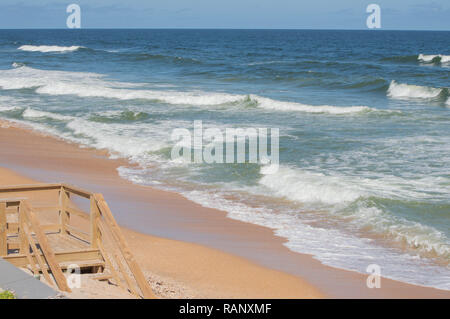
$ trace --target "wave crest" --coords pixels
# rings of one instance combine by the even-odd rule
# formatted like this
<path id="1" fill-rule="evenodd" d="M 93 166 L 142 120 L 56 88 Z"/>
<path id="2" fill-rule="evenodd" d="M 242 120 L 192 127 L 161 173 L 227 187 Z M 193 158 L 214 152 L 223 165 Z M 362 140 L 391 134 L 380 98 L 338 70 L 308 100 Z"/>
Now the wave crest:
<path id="1" fill-rule="evenodd" d="M 419 54 L 418 59 L 420 62 L 427 63 L 439 63 L 437 62 L 444 63 L 450 63 L 450 55 L 444 55 L 440 54 L 432 55 Z"/>
<path id="2" fill-rule="evenodd" d="M 42 45 L 38 46 L 32 45 L 23 45 L 18 48 L 18 50 L 19 50 L 31 52 L 40 52 L 44 53 L 53 52 L 66 52 L 75 51 L 79 49 L 85 47 L 79 46 L 59 46 L 53 45 L 55 46 Z"/>
<path id="3" fill-rule="evenodd" d="M 446 89 L 442 88 L 437 88 L 422 86 L 399 83 L 394 80 L 392 80 L 387 91 L 387 95 L 392 98 L 399 99 L 436 99 L 444 93 Z"/>

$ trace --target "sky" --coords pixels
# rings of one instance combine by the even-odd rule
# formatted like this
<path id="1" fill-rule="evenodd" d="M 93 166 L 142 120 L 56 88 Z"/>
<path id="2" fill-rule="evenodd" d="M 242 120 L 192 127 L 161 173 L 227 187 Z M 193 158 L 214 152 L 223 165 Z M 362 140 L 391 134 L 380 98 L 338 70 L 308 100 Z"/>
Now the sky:
<path id="1" fill-rule="evenodd" d="M 69 14 L 65 12 L 68 5 L 74 3 L 81 7 L 81 28 L 208 28 L 293 29 L 367 29 L 366 20 L 369 14 L 365 10 L 370 3 L 378 4 L 381 9 L 381 28 L 389 30 L 443 30 L 450 31 L 450 0 L 286 0 L 118 0 L 0 0 L 0 29 L 21 28 L 66 28 L 66 20 Z"/>

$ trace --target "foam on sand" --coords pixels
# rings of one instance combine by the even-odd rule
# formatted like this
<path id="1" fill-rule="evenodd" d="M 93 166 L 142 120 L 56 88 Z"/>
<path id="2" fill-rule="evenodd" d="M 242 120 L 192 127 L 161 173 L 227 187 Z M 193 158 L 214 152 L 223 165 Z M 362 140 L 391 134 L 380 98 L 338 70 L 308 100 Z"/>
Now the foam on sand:
<path id="1" fill-rule="evenodd" d="M 297 202 L 311 209 L 324 209 L 332 214 L 345 216 L 347 222 L 358 228 L 370 229 L 378 234 L 388 237 L 399 243 L 406 243 L 411 249 L 418 250 L 424 253 L 433 253 L 444 258 L 450 257 L 449 237 L 435 228 L 401 218 L 392 214 L 373 204 L 373 198 L 413 200 L 420 197 L 419 187 L 426 189 L 428 184 L 438 184 L 433 180 L 418 180 L 413 182 L 399 178 L 388 177 L 379 179 L 353 178 L 346 176 L 335 175 L 312 172 L 284 166 L 280 166 L 279 171 L 275 174 L 263 175 L 259 183 L 268 188 L 275 196 Z M 412 185 L 416 186 L 417 190 L 408 189 Z"/>
<path id="2" fill-rule="evenodd" d="M 66 52 L 75 51 L 84 47 L 80 46 L 54 46 L 42 45 L 38 46 L 32 45 L 23 45 L 18 48 L 18 50 L 19 50 L 31 52 L 40 52 L 44 53 L 53 52 Z"/>

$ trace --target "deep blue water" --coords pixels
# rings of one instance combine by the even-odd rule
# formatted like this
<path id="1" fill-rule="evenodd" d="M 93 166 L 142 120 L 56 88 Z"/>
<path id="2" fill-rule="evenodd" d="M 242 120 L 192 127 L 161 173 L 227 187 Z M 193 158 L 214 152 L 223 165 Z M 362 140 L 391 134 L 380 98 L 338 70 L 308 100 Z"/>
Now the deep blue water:
<path id="1" fill-rule="evenodd" d="M 326 264 L 362 272 L 372 263 L 379 263 L 385 276 L 414 283 L 450 289 L 450 79 L 450 32 L 254 30 L 0 30 L 0 117 L 28 123 L 36 128 L 79 143 L 110 150 L 114 156 L 125 157 L 140 164 L 140 169 L 120 168 L 121 175 L 136 182 L 175 190 L 204 205 L 227 210 L 231 217 L 275 228 L 276 233 L 289 239 L 288 247 L 296 251 L 310 253 Z M 280 168 L 276 174 L 267 175 L 259 164 L 189 164 L 170 160 L 171 133 L 174 128 L 192 128 L 194 120 L 202 120 L 204 127 L 280 128 Z"/>

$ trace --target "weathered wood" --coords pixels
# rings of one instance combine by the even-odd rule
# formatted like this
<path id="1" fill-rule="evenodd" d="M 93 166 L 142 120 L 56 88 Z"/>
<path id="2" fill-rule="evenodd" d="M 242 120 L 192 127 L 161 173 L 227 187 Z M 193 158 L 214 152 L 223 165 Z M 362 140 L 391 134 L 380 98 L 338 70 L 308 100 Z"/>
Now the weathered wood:
<path id="1" fill-rule="evenodd" d="M 24 184 L 22 185 L 18 185 L 4 186 L 0 187 L 0 193 L 23 192 L 31 191 L 50 190 L 55 190 L 61 187 L 61 184 Z"/>
<path id="2" fill-rule="evenodd" d="M 54 184 L 15 185 L 0 188 L 0 196 L 9 194 L 9 198 L 0 199 L 0 203 L 4 203 L 0 208 L 0 255 L 5 254 L 4 259 L 20 267 L 29 267 L 34 273 L 41 271 L 48 276 L 47 281 L 52 284 L 49 270 L 53 276 L 54 281 L 60 290 L 70 291 L 63 273 L 62 269 L 66 263 L 80 263 L 88 267 L 100 269 L 106 268 L 111 273 L 101 275 L 97 278 L 104 280 L 112 278 L 118 285 L 125 288 L 126 284 L 133 294 L 147 298 L 154 298 L 154 295 L 125 240 L 118 225 L 102 195 L 93 193 L 71 185 L 56 183 Z M 32 209 L 25 198 L 13 198 L 16 193 L 51 191 L 55 194 L 59 189 L 59 205 L 51 206 L 40 206 Z M 58 224 L 40 225 L 35 212 L 54 212 L 60 211 L 60 219 Z M 90 215 L 70 204 L 70 194 L 90 199 Z M 69 222 L 72 215 L 91 221 L 89 232 L 73 227 Z M 8 254 L 8 248 L 19 248 L 19 254 Z M 88 252 L 82 249 L 90 244 L 91 248 Z M 77 246 L 80 250 L 66 251 Z M 18 223 L 15 217 L 9 214 L 18 214 Z"/>
<path id="3" fill-rule="evenodd" d="M 111 262 L 107 254 L 102 242 L 99 239 L 98 241 L 98 246 L 105 261 L 106 267 L 111 273 L 112 276 L 116 282 L 116 283 L 119 287 L 123 287 L 119 276 L 117 272 Z"/>
<path id="4" fill-rule="evenodd" d="M 89 234 L 80 229 L 70 225 L 66 225 L 66 229 L 68 230 L 68 233 L 76 238 L 84 241 L 89 242 L 90 238 Z"/>
<path id="5" fill-rule="evenodd" d="M 127 272 L 122 263 L 117 255 L 114 256 L 117 266 L 118 264 L 119 270 L 119 271 L 122 275 L 124 277 L 126 284 L 127 282 L 128 289 L 132 294 L 138 297 L 140 297 L 139 293 L 138 293 L 134 287 L 133 283 L 130 277 Z"/>
<path id="6" fill-rule="evenodd" d="M 42 270 L 43 269 L 44 269 L 43 274 L 45 279 L 49 285 L 53 285 L 53 282 L 48 272 L 44 267 L 45 263 L 43 259 L 43 257 L 39 252 L 37 247 L 26 224 L 23 225 L 24 233 L 25 233 L 27 238 L 28 238 L 28 244 L 30 245 L 33 252 L 33 256 L 35 256 Z M 35 263 L 34 266 L 35 268 Z"/>
<path id="7" fill-rule="evenodd" d="M 96 260 L 82 261 L 72 260 L 72 261 L 60 263 L 60 268 L 63 270 L 67 270 L 71 266 L 75 265 L 81 269 L 92 268 L 104 268 L 105 266 L 105 262 L 101 260 Z M 49 270 L 48 265 L 45 264 L 44 267 L 45 269 Z M 38 271 L 41 273 L 42 269 L 39 265 Z"/>
<path id="8" fill-rule="evenodd" d="M 99 250 L 89 249 L 81 250 L 58 252 L 55 253 L 55 259 L 58 264 L 66 262 L 70 262 L 76 260 L 80 261 L 101 260 L 102 256 Z M 3 259 L 13 264 L 17 267 L 25 267 L 28 263 L 25 255 L 21 254 L 11 254 L 3 257 Z M 42 257 L 44 257 L 40 251 L 39 254 Z"/>
<path id="9" fill-rule="evenodd" d="M 19 233 L 19 223 L 13 222 L 14 223 L 8 222 L 7 221 L 7 226 L 6 231 L 8 235 L 12 234 L 16 234 Z"/>
<path id="10" fill-rule="evenodd" d="M 90 230 L 91 236 L 90 240 L 92 249 L 93 248 L 98 248 L 98 244 L 99 240 L 101 243 L 101 238 L 99 230 L 99 227 L 100 213 L 94 196 L 90 196 Z"/>
<path id="11" fill-rule="evenodd" d="M 41 225 L 41 229 L 45 232 L 50 232 L 52 233 L 59 232 L 60 228 L 60 224 L 47 224 L 45 225 Z"/>
<path id="12" fill-rule="evenodd" d="M 100 281 L 104 281 L 112 279 L 114 277 L 111 275 L 105 274 L 102 274 L 95 276 L 91 279 L 94 279 Z"/>
<path id="13" fill-rule="evenodd" d="M 66 207 L 66 211 L 70 214 L 76 215 L 76 216 L 86 220 L 89 220 L 89 215 L 85 212 L 76 208 L 72 207 Z"/>
<path id="14" fill-rule="evenodd" d="M 68 225 L 69 221 L 67 210 L 68 203 L 69 199 L 67 193 L 62 186 L 59 193 L 59 201 L 60 211 L 59 216 L 61 231 L 62 234 L 68 234 L 68 231 L 66 226 Z"/>
<path id="15" fill-rule="evenodd" d="M 142 293 L 144 298 L 156 298 L 152 291 L 146 279 L 139 266 L 135 260 L 133 255 L 125 239 L 106 202 L 101 194 L 95 194 L 94 197 L 95 198 L 100 211 L 100 212 L 107 222 L 109 224 L 110 228 L 118 241 L 117 243 L 137 283 Z"/>
<path id="16" fill-rule="evenodd" d="M 27 214 L 32 227 L 35 233 L 41 249 L 54 277 L 59 289 L 64 291 L 71 292 L 71 289 L 68 287 L 66 279 L 63 274 L 57 262 L 56 262 L 54 254 L 49 245 L 45 233 L 44 234 L 40 227 L 40 224 L 34 213 L 31 209 L 26 201 L 23 201 L 21 206 L 25 206 L 25 210 L 24 210 Z"/>
<path id="17" fill-rule="evenodd" d="M 60 207 L 55 205 L 56 206 L 36 206 L 38 207 L 33 206 L 33 210 L 36 212 L 52 211 L 56 212 L 60 210 Z"/>
<path id="18" fill-rule="evenodd" d="M 7 241 L 7 228 L 6 207 L 6 203 L 4 202 L 0 204 L 0 256 L 8 255 L 7 254 L 8 250 Z"/>
<path id="19" fill-rule="evenodd" d="M 61 184 L 61 185 L 65 190 L 69 192 L 85 198 L 88 199 L 92 196 L 92 193 L 90 192 L 75 186 L 67 184 Z"/>
<path id="20" fill-rule="evenodd" d="M 29 249 L 27 244 L 26 241 L 26 236 L 24 232 L 24 227 L 23 227 L 27 222 L 27 216 L 26 212 L 27 208 L 24 204 L 25 202 L 24 200 L 19 207 L 18 228 L 19 247 L 19 251 L 21 254 L 25 254 L 23 250 Z"/>
<path id="21" fill-rule="evenodd" d="M 29 249 L 26 249 L 25 252 L 26 257 L 29 264 L 31 268 L 31 270 L 33 274 L 34 275 L 38 274 L 37 268 L 36 267 L 36 263 L 33 259 L 29 251 Z M 24 231 L 28 240 L 27 239 L 29 247 L 31 245 L 30 240 L 32 241 L 32 238 L 27 229 L 24 229 Z"/>

